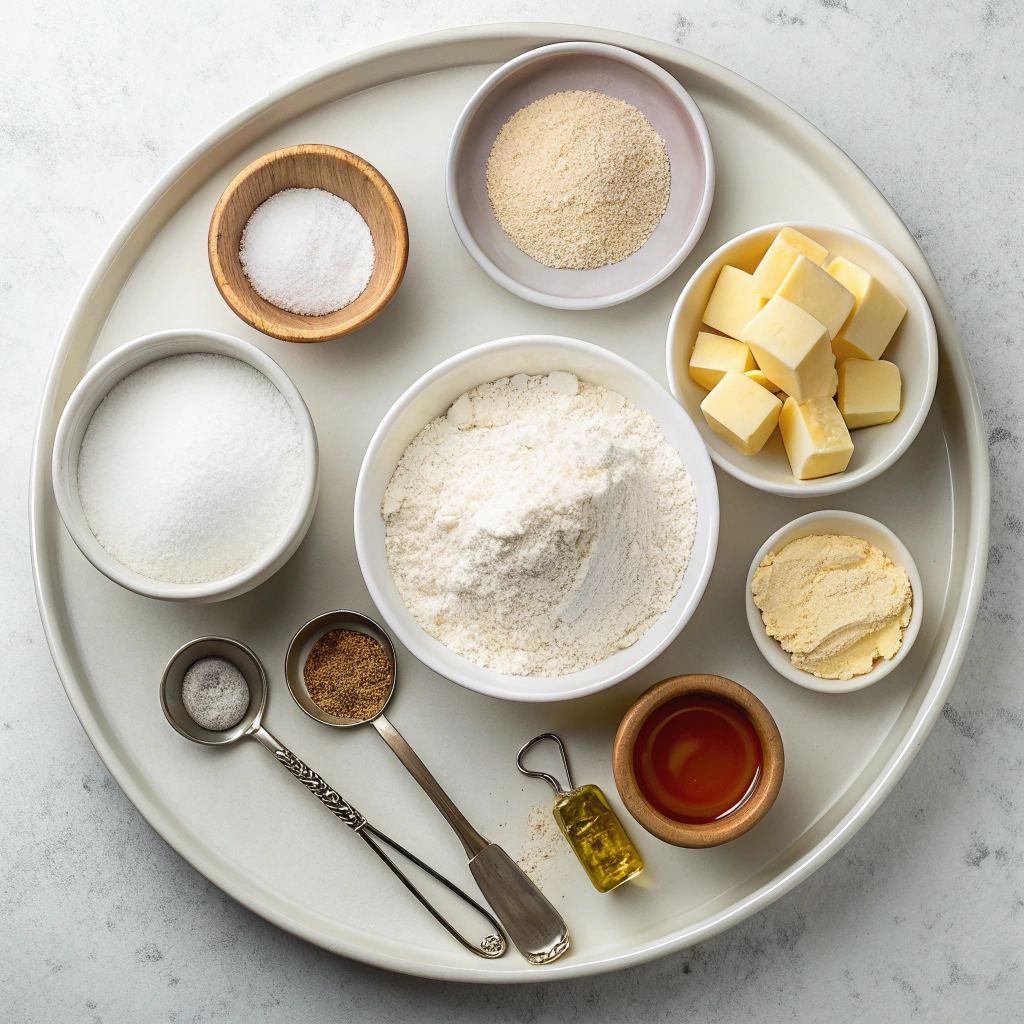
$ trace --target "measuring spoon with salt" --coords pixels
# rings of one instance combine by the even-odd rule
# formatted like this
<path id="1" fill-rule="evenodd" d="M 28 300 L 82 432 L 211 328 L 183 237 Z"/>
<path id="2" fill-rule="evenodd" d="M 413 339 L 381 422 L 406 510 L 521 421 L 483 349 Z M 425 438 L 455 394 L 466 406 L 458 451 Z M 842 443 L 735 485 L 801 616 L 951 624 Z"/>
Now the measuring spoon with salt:
<path id="1" fill-rule="evenodd" d="M 285 673 L 293 697 L 300 708 L 317 721 L 338 728 L 347 728 L 370 723 L 420 785 L 458 836 L 469 859 L 469 866 L 478 886 L 514 944 L 527 961 L 536 964 L 550 963 L 565 953 L 569 946 L 569 934 L 563 919 L 539 889 L 503 849 L 482 836 L 463 815 L 404 738 L 387 719 L 383 713 L 395 690 L 397 675 L 396 654 L 389 635 L 373 620 L 357 612 L 339 609 L 316 616 L 300 628 L 290 643 L 286 656 Z M 312 700 L 304 679 L 304 668 L 311 652 L 319 640 L 334 630 L 348 630 L 368 636 L 381 647 L 390 665 L 389 686 L 379 705 L 366 718 L 345 718 L 330 714 Z"/>
<path id="2" fill-rule="evenodd" d="M 438 872 L 369 823 L 366 818 L 268 731 L 262 724 L 268 690 L 265 672 L 260 661 L 248 647 L 231 639 L 211 636 L 196 639 L 184 645 L 172 656 L 163 673 L 160 688 L 161 706 L 168 721 L 177 732 L 189 740 L 209 746 L 225 746 L 250 737 L 263 744 L 287 770 L 337 817 L 363 839 L 435 919 L 462 945 L 478 956 L 492 960 L 504 954 L 507 946 L 499 924 L 487 910 Z M 240 719 L 226 729 L 208 729 L 199 724 L 187 710 L 183 689 L 186 674 L 199 660 L 208 658 L 223 659 L 241 673 L 248 688 L 248 707 Z M 464 937 L 427 899 L 379 845 L 384 844 L 424 871 L 480 914 L 492 930 L 478 944 Z"/>

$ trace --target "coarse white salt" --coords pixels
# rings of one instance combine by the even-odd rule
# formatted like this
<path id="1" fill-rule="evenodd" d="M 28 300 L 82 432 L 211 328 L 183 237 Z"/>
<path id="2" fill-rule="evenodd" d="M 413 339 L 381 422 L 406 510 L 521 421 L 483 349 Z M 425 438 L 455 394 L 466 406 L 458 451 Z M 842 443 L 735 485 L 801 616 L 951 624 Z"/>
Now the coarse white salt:
<path id="1" fill-rule="evenodd" d="M 140 368 L 113 387 L 93 414 L 82 441 L 78 461 L 78 489 L 87 523 L 101 545 L 120 563 L 146 577 L 166 582 L 197 584 L 221 579 L 244 570 L 280 541 L 299 510 L 304 484 L 305 451 L 299 423 L 283 395 L 265 375 L 239 359 L 219 354 L 195 353 L 166 357 Z"/>
<path id="2" fill-rule="evenodd" d="M 262 298 L 283 310 L 306 315 L 323 315 L 340 309 L 355 300 L 365 289 L 372 275 L 375 263 L 375 249 L 368 225 L 358 211 L 344 199 L 319 188 L 290 188 L 272 195 L 252 213 L 243 230 L 239 250 L 239 258 L 244 272 L 255 290 Z"/>

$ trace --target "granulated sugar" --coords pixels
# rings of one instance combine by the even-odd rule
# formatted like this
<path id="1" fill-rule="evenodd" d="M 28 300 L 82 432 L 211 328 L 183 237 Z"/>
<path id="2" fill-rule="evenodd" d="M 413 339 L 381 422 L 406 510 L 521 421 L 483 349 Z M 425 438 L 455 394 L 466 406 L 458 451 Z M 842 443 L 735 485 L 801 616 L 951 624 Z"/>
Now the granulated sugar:
<path id="1" fill-rule="evenodd" d="M 239 258 L 245 274 L 258 294 L 280 309 L 306 315 L 324 315 L 348 305 L 364 291 L 372 275 L 375 262 L 375 250 L 369 227 L 358 211 L 347 201 L 325 190 L 314 188 L 290 188 L 272 195 L 254 211 L 244 228 L 239 249 Z"/>
<path id="2" fill-rule="evenodd" d="M 652 417 L 617 394 L 560 371 L 544 376 L 518 375 L 480 386 L 458 398 L 445 415 L 429 423 L 405 450 L 382 501 L 388 561 L 399 593 L 420 625 L 440 642 L 471 661 L 503 673 L 525 676 L 558 676 L 584 669 L 635 643 L 669 607 L 682 582 L 695 538 L 697 511 L 694 486 L 678 454 Z"/>
<path id="3" fill-rule="evenodd" d="M 486 177 L 489 200 L 499 224 L 516 246 L 541 263 L 552 268 L 593 269 L 623 260 L 639 249 L 655 230 L 668 205 L 672 173 L 665 143 L 642 112 L 625 101 L 596 92 L 575 90 L 552 94 L 523 107 L 505 123 L 494 142 L 487 166 Z"/>
<path id="4" fill-rule="evenodd" d="M 304 445 L 297 420 L 282 394 L 267 377 L 244 361 L 222 355 L 195 352 L 157 360 L 132 373 L 110 391 L 95 412 L 84 435 L 78 459 L 78 488 L 88 525 L 102 546 L 122 564 L 151 579 L 177 583 L 203 583 L 224 578 L 249 566 L 281 539 L 299 508 L 304 478 Z"/>

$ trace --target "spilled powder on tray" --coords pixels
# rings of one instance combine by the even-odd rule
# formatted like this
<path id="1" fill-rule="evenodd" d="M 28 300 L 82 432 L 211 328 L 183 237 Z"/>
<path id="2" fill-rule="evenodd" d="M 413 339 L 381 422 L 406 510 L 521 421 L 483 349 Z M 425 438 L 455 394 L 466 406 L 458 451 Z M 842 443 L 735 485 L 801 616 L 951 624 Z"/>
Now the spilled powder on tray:
<path id="1" fill-rule="evenodd" d="M 571 851 L 554 818 L 551 806 L 541 804 L 532 807 L 527 818 L 526 829 L 527 834 L 516 862 L 523 871 L 538 885 L 550 880 L 551 869 L 564 860 L 565 855 Z"/>

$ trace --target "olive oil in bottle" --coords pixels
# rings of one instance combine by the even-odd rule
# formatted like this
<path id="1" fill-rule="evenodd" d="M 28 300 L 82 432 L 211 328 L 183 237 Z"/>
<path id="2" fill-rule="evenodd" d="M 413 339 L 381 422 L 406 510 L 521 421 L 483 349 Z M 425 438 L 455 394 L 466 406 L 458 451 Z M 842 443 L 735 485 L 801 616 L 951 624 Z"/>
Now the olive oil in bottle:
<path id="1" fill-rule="evenodd" d="M 637 876 L 643 869 L 643 862 L 601 790 L 595 785 L 588 784 L 574 787 L 564 746 L 557 734 L 545 733 L 528 742 L 519 752 L 516 765 L 523 774 L 546 780 L 556 793 L 553 816 L 594 886 L 603 894 Z M 523 755 L 541 739 L 551 739 L 559 746 L 569 788 L 565 790 L 556 778 L 546 773 L 526 769 L 522 763 Z"/>

